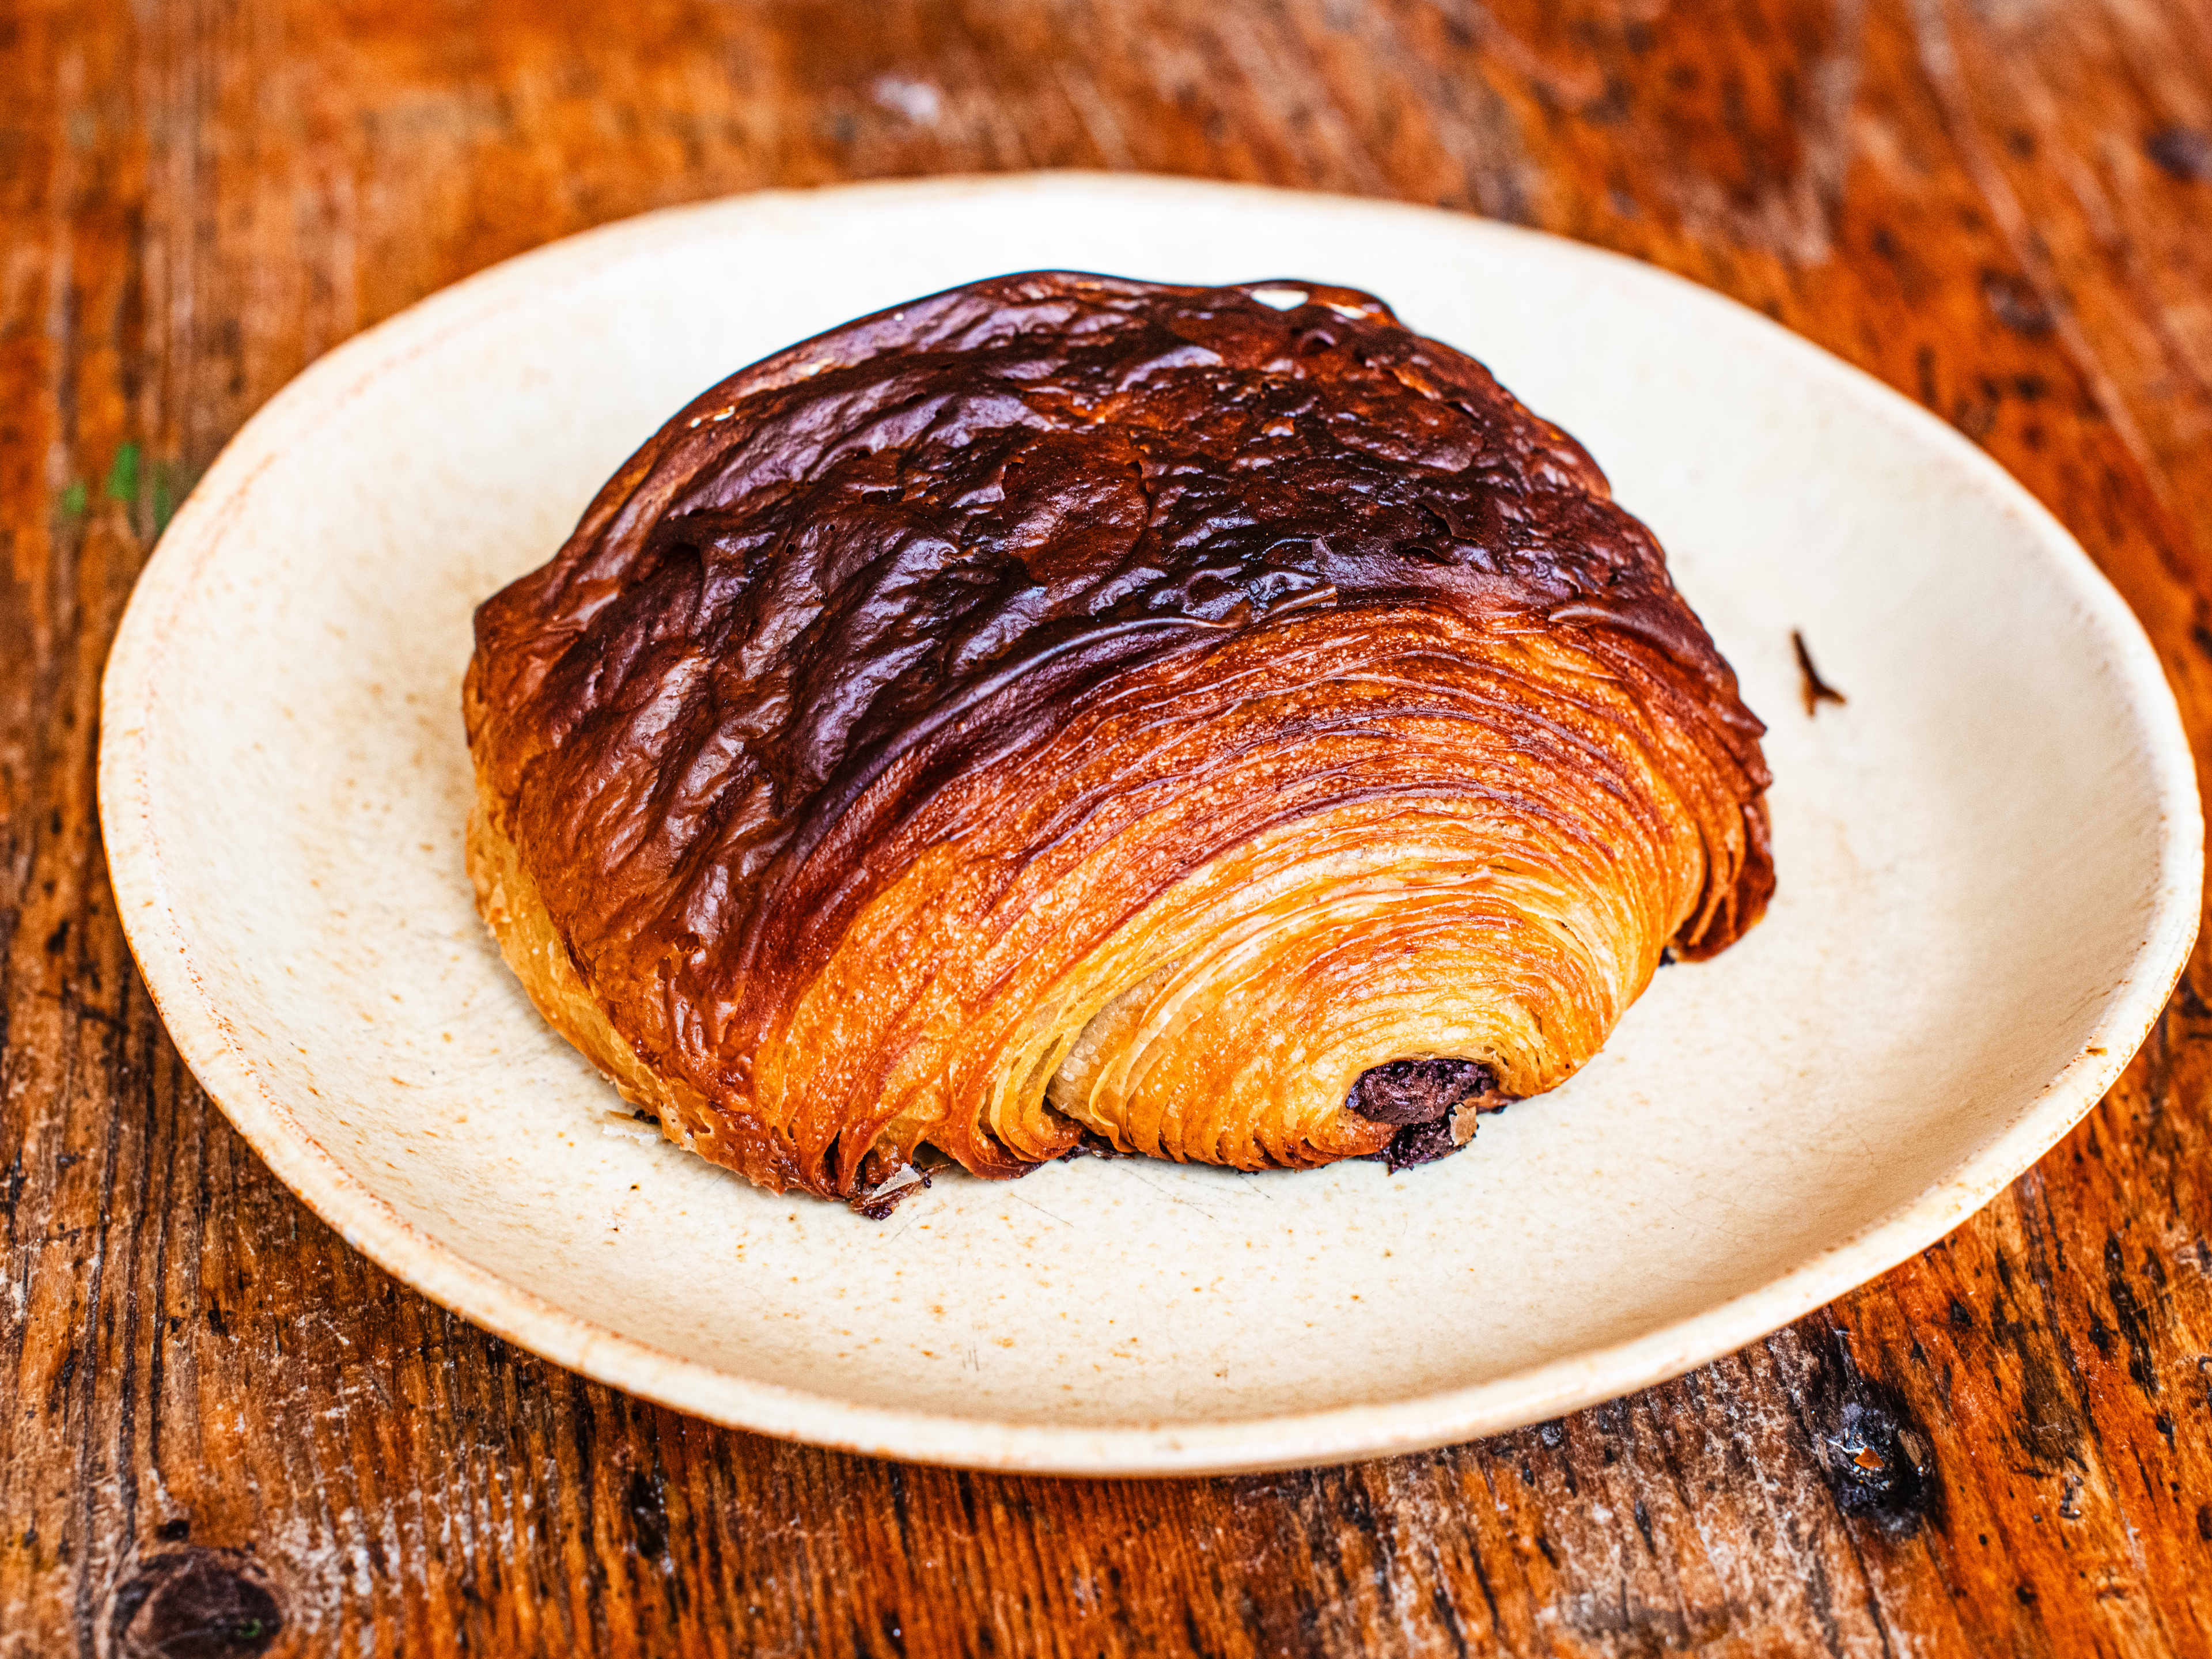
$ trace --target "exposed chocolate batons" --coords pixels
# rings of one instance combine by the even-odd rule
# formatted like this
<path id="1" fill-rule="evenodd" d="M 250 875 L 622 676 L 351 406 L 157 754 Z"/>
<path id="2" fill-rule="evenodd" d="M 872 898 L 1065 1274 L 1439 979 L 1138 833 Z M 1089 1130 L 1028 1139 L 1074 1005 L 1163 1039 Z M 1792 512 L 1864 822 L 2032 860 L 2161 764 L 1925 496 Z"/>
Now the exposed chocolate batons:
<path id="1" fill-rule="evenodd" d="M 1502 1109 L 1511 1099 L 1498 1090 L 1493 1072 L 1478 1062 L 1454 1057 L 1396 1060 L 1364 1072 L 1346 1099 L 1346 1109 L 1370 1121 L 1397 1127 L 1399 1131 L 1382 1152 L 1370 1155 L 1393 1172 L 1447 1157 L 1474 1139 L 1479 1114 Z"/>
<path id="2" fill-rule="evenodd" d="M 1382 1152 L 1370 1155 L 1373 1161 L 1383 1162 L 1389 1173 L 1435 1161 L 1457 1152 L 1474 1140 L 1479 1115 L 1504 1110 L 1514 1099 L 1494 1090 L 1465 1101 L 1445 1118 L 1425 1123 L 1411 1125 L 1399 1131 Z"/>
<path id="3" fill-rule="evenodd" d="M 1453 1057 L 1395 1060 L 1364 1072 L 1346 1098 L 1346 1108 L 1370 1121 L 1400 1127 L 1431 1123 L 1447 1117 L 1462 1101 L 1493 1090 L 1497 1081 L 1488 1068 L 1474 1061 Z"/>
<path id="4" fill-rule="evenodd" d="M 1455 1139 L 1452 1122 L 1448 1119 L 1411 1125 L 1400 1131 L 1382 1153 L 1373 1155 L 1375 1160 L 1383 1162 L 1389 1173 L 1442 1159 L 1473 1142 L 1474 1135 Z"/>
<path id="5" fill-rule="evenodd" d="M 864 1160 L 858 1188 L 849 1202 L 854 1211 L 872 1220 L 887 1219 L 902 1200 L 933 1185 L 930 1172 L 915 1164 L 899 1162 L 878 1150 Z"/>

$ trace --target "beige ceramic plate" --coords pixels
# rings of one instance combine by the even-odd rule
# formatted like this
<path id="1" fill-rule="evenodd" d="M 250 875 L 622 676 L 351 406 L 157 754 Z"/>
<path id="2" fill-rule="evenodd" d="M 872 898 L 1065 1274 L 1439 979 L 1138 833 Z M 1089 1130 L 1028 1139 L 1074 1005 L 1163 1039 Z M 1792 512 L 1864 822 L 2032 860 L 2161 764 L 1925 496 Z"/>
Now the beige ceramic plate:
<path id="1" fill-rule="evenodd" d="M 331 353 L 252 420 L 179 514 L 137 591 L 107 672 L 100 781 L 108 855 L 131 945 L 185 1058 L 276 1172 L 359 1249 L 446 1305 L 558 1363 L 706 1418 L 870 1452 L 969 1465 L 1102 1474 L 1297 1465 L 1422 1447 L 1528 1422 L 1680 1373 L 1816 1306 L 1936 1239 L 2049 1148 L 2114 1079 L 2169 992 L 2197 927 L 2202 831 L 2189 752 L 2160 670 L 2133 619 L 2060 526 L 1978 451 L 1907 402 L 1735 305 L 1626 259 L 1443 212 L 1222 185 L 1062 174 L 761 196 L 660 214 L 559 244 L 460 284 Z M 1582 438 L 1669 550 L 1678 577 L 1769 721 L 1780 894 L 1765 923 L 1714 963 L 1665 971 L 1584 1074 L 1488 1123 L 1468 1154 L 1393 1178 L 1370 1163 L 1261 1177 L 1139 1162 L 1054 1164 L 1016 1184 L 947 1179 L 878 1225 L 821 1202 L 772 1198 L 659 1142 L 532 1013 L 473 914 L 461 847 L 471 780 L 457 707 L 475 602 L 553 551 L 599 481 L 674 408 L 728 370 L 850 316 L 987 273 L 1054 264 L 1200 283 L 1301 274 L 1373 289 Z M 1849 705 L 1805 716 L 1789 636 L 1799 626 Z"/>

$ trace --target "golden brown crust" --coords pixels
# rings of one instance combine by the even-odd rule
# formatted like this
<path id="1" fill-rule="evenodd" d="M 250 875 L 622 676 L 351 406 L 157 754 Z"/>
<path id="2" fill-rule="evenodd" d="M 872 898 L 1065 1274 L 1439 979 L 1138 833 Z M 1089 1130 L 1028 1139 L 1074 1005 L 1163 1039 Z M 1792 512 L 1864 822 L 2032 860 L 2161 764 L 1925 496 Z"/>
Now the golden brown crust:
<path id="1" fill-rule="evenodd" d="M 481 798 L 470 848 L 487 919 L 548 1018 L 691 1146 L 762 1183 L 855 1200 L 927 1144 L 982 1175 L 1015 1175 L 1094 1134 L 1127 1151 L 1255 1169 L 1375 1154 L 1394 1133 L 1346 1104 L 1367 1070 L 1411 1057 L 1457 1056 L 1505 1097 L 1550 1089 L 1593 1054 L 1668 946 L 1690 957 L 1722 949 L 1756 920 L 1771 888 L 1757 725 L 1644 529 L 1612 504 L 1590 459 L 1461 355 L 1407 331 L 1371 297 L 1326 288 L 1284 313 L 1238 289 L 1189 289 L 1053 273 L 983 283 L 852 325 L 737 375 L 685 410 L 609 483 L 556 559 L 484 605 L 465 696 Z"/>

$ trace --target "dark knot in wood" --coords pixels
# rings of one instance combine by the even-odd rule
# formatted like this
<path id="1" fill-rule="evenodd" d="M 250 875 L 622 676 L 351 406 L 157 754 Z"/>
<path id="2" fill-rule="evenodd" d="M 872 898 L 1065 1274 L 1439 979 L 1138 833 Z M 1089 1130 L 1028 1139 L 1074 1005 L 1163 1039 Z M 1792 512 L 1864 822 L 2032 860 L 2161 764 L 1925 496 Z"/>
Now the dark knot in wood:
<path id="1" fill-rule="evenodd" d="M 1860 1371 L 1841 1333 L 1831 1331 L 1806 1407 L 1814 1453 L 1841 1511 L 1867 1517 L 1893 1535 L 1909 1534 L 1940 1510 L 1941 1493 L 1930 1439 L 1917 1423 L 1901 1392 Z"/>
<path id="2" fill-rule="evenodd" d="M 161 1554 L 140 1562 L 116 1589 L 110 1614 L 111 1651 L 121 1659 L 251 1659 L 267 1651 L 285 1626 L 282 1609 L 250 1557 L 235 1551 L 200 1548 Z"/>

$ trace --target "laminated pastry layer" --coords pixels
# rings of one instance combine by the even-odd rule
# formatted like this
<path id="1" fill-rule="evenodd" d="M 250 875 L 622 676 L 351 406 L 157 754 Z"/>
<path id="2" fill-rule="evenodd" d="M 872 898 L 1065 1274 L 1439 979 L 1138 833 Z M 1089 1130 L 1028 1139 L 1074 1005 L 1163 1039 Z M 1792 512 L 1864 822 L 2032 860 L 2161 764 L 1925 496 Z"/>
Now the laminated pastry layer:
<path id="1" fill-rule="evenodd" d="M 983 1175 L 1014 1175 L 1091 1137 L 1123 1151 L 1260 1169 L 1383 1152 L 1406 1107 L 1454 1078 L 1487 1100 L 1540 1093 L 1589 1059 L 1667 950 L 1710 955 L 1755 921 L 1771 890 L 1758 726 L 1642 526 L 1613 505 L 1589 458 L 1462 355 L 1408 332 L 1371 296 L 1299 283 L 1307 302 L 1280 310 L 1243 289 L 1175 289 L 1057 272 L 984 283 L 848 326 L 733 377 L 683 412 L 611 481 L 555 561 L 486 603 L 465 696 L 481 793 L 472 864 L 528 879 L 528 927 L 489 917 L 543 1007 L 557 978 L 572 1003 L 555 1022 L 696 1150 L 765 1184 L 860 1200 L 927 1145 Z M 1395 1096 L 1360 1084 L 1376 1067 L 1449 1058 Z M 574 994 L 604 1018 L 585 1042 Z"/>

